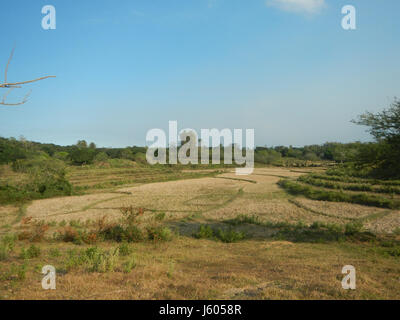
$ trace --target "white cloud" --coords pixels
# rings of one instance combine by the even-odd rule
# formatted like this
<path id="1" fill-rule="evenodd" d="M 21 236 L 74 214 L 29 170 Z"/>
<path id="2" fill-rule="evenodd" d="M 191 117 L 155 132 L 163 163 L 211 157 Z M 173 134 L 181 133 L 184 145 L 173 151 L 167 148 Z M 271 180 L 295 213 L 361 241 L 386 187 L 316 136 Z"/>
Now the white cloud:
<path id="1" fill-rule="evenodd" d="M 287 11 L 301 13 L 314 14 L 319 12 L 325 5 L 325 0 L 267 0 L 267 6 L 271 6 L 276 7 L 282 10 Z"/>

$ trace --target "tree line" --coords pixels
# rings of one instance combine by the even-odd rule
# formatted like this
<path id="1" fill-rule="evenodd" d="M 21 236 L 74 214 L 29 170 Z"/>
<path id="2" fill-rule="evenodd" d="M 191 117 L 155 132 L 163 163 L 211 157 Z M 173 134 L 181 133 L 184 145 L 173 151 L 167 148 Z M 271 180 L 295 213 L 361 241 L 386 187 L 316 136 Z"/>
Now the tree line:
<path id="1" fill-rule="evenodd" d="M 255 163 L 282 165 L 283 160 L 292 159 L 311 162 L 330 161 L 342 164 L 344 173 L 348 175 L 363 175 L 384 178 L 400 178 L 400 100 L 396 99 L 389 107 L 381 112 L 375 114 L 367 112 L 359 116 L 356 120 L 351 121 L 356 124 L 366 126 L 369 133 L 373 136 L 375 141 L 364 143 L 360 142 L 346 143 L 328 142 L 321 145 L 311 145 L 300 147 L 287 146 L 263 147 L 255 147 Z M 72 165 L 80 165 L 91 164 L 95 162 L 104 162 L 110 159 L 124 159 L 146 164 L 146 147 L 135 146 L 123 148 L 99 148 L 93 143 L 88 143 L 84 140 L 78 141 L 75 145 L 65 146 L 28 141 L 23 138 L 0 138 L 0 164 L 11 164 L 19 160 L 39 158 L 54 158 Z M 221 160 L 223 160 L 224 150 L 220 151 Z"/>

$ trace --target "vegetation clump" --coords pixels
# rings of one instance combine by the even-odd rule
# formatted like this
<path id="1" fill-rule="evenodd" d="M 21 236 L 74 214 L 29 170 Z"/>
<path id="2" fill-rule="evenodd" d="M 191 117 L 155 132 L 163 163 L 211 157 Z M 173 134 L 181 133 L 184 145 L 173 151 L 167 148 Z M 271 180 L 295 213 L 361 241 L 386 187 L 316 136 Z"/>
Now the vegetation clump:
<path id="1" fill-rule="evenodd" d="M 379 186 L 373 185 L 366 183 L 360 183 L 344 184 L 340 182 L 333 181 L 329 181 L 326 179 L 318 179 L 310 175 L 311 176 L 302 176 L 297 179 L 300 181 L 310 185 L 331 189 L 342 190 L 359 191 L 379 193 L 390 194 L 400 194 L 400 188 L 392 186 Z"/>
<path id="2" fill-rule="evenodd" d="M 335 191 L 329 191 L 312 187 L 307 185 L 300 184 L 300 183 L 284 179 L 282 179 L 277 184 L 291 194 L 296 195 L 302 195 L 310 199 L 315 200 L 319 200 L 337 202 L 346 202 L 370 206 L 385 208 L 396 209 L 400 208 L 400 201 L 393 199 L 389 199 L 380 197 L 373 195 L 362 193 L 347 193 Z"/>
<path id="3" fill-rule="evenodd" d="M 201 225 L 199 228 L 198 232 L 193 234 L 194 237 L 198 239 L 209 239 L 218 240 L 227 243 L 231 243 L 240 241 L 246 238 L 245 234 L 242 232 L 234 230 L 230 228 L 225 230 L 221 228 L 215 229 L 211 228 L 211 226 L 205 225 Z"/>
<path id="4" fill-rule="evenodd" d="M 6 235 L 2 237 L 0 241 L 0 261 L 5 260 L 7 260 L 11 252 L 13 252 L 15 245 L 16 240 L 16 236 L 14 235 Z"/>

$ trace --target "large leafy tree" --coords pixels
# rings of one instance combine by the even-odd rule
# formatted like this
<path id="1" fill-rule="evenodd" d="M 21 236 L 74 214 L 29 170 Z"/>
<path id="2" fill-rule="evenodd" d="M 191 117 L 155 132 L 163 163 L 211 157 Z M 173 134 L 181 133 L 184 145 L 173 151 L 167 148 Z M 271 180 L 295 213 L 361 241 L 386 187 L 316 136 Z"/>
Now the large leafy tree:
<path id="1" fill-rule="evenodd" d="M 400 177 L 400 100 L 395 99 L 393 103 L 386 109 L 381 112 L 375 114 L 370 112 L 367 112 L 359 116 L 358 120 L 353 120 L 354 123 L 369 127 L 368 131 L 375 139 L 378 144 L 369 144 L 360 149 L 359 162 L 363 164 L 371 164 L 374 169 L 373 173 L 390 178 L 396 178 Z"/>

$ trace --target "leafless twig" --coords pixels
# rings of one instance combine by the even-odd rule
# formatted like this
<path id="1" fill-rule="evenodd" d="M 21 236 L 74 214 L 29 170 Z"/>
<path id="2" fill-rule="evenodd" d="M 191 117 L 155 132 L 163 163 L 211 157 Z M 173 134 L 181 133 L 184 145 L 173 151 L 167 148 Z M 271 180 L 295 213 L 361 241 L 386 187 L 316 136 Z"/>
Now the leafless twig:
<path id="1" fill-rule="evenodd" d="M 13 106 L 21 105 L 25 103 L 26 103 L 31 92 L 31 91 L 26 94 L 24 98 L 19 102 L 15 103 L 7 103 L 6 100 L 9 94 L 16 88 L 22 88 L 22 85 L 35 82 L 49 78 L 53 78 L 56 76 L 46 76 L 38 78 L 31 80 L 15 82 L 7 82 L 8 70 L 9 66 L 14 54 L 15 46 L 12 50 L 6 66 L 4 82 L 0 84 L 0 88 L 7 88 L 9 89 L 3 97 L 1 101 L 0 100 L 0 105 Z"/>

